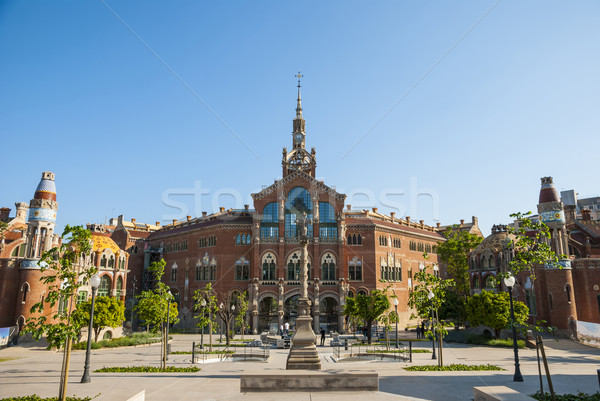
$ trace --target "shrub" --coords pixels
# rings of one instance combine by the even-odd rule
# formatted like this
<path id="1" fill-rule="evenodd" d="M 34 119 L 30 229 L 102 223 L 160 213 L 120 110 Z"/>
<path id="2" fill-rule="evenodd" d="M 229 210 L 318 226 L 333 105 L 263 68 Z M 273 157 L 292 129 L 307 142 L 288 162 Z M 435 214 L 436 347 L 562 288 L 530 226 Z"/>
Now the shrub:
<path id="1" fill-rule="evenodd" d="M 454 364 L 444 366 L 430 365 L 426 365 L 405 367 L 404 369 L 408 371 L 501 371 L 506 370 L 498 366 L 489 364 L 483 365 L 474 365 Z"/>
<path id="2" fill-rule="evenodd" d="M 600 391 L 590 395 L 580 392 L 576 394 L 572 394 L 556 395 L 555 398 L 556 401 L 600 401 Z M 539 401 L 550 401 L 551 397 L 550 393 L 545 393 L 542 395 L 539 390 L 535 393 L 529 396 Z"/>
<path id="3" fill-rule="evenodd" d="M 105 367 L 101 369 L 96 370 L 95 372 L 108 372 L 112 373 L 116 372 L 120 373 L 125 372 L 130 373 L 132 372 L 137 373 L 141 372 L 162 373 L 187 372 L 197 372 L 201 370 L 197 367 L 181 367 L 167 366 L 164 370 L 160 367 L 148 366 L 132 366 L 128 367 Z"/>
<path id="4" fill-rule="evenodd" d="M 132 346 L 156 343 L 161 341 L 161 337 L 156 337 L 156 334 L 148 333 L 134 333 L 133 335 L 106 340 L 102 340 L 98 342 L 91 342 L 91 349 L 110 348 L 128 346 Z M 73 345 L 73 349 L 85 350 L 87 346 L 87 340 Z"/>
<path id="5" fill-rule="evenodd" d="M 43 398 L 39 396 L 34 394 L 35 395 L 26 396 L 12 397 L 4 398 L 0 399 L 0 401 L 59 401 L 59 397 L 53 397 Z M 93 398 L 89 397 L 78 397 L 66 397 L 66 401 L 89 401 Z"/>

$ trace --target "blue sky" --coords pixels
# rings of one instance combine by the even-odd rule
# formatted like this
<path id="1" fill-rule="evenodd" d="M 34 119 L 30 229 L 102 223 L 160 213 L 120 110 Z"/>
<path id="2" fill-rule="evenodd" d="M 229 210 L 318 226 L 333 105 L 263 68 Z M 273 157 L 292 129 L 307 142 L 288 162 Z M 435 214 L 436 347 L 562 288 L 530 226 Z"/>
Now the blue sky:
<path id="1" fill-rule="evenodd" d="M 0 133 L 5 169 L 0 179 L 0 205 L 13 208 L 16 201 L 29 201 L 43 170 L 56 172 L 59 206 L 58 225 L 97 222 L 119 215 L 151 222 L 248 203 L 249 195 L 281 176 L 281 148 L 290 145 L 298 69 L 304 74 L 302 92 L 308 147 L 317 147 L 317 177 L 347 194 L 353 207 L 375 207 L 432 223 L 450 224 L 476 215 L 486 235 L 492 224 L 509 222 L 509 213 L 536 209 L 541 176 L 552 175 L 558 189 L 575 189 L 582 196 L 598 194 L 596 145 L 600 120 L 600 3 L 592 1 L 357 2 L 206 2 L 108 1 L 0 1 Z M 182 201 L 184 211 L 167 206 Z"/>

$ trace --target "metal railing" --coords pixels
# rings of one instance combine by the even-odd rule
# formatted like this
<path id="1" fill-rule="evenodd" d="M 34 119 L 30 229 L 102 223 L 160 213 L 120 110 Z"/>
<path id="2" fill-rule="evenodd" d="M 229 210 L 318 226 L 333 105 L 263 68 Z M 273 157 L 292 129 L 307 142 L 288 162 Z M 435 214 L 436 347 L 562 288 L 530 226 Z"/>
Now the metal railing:
<path id="1" fill-rule="evenodd" d="M 405 362 L 411 360 L 411 350 L 403 345 L 397 349 L 393 346 L 387 347 L 385 345 L 373 344 L 354 344 L 348 345 L 344 344 L 341 344 L 333 346 L 333 355 L 337 360 L 351 358 L 362 360 L 370 359 L 371 360 L 376 359 L 383 360 L 388 359 Z"/>

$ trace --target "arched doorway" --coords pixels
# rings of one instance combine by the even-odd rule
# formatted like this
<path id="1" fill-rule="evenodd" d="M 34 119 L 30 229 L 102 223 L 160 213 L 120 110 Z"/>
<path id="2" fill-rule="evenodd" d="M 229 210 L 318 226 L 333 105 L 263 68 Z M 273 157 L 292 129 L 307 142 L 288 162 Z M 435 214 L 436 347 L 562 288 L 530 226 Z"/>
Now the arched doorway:
<path id="1" fill-rule="evenodd" d="M 278 304 L 277 300 L 273 297 L 265 297 L 260 301 L 259 306 L 259 315 L 258 330 L 259 332 L 268 331 L 277 333 L 278 327 Z"/>
<path id="2" fill-rule="evenodd" d="M 319 307 L 319 323 L 321 327 L 325 327 L 327 331 L 332 331 L 339 332 L 338 321 L 338 303 L 336 299 L 332 297 L 326 297 L 320 300 Z"/>

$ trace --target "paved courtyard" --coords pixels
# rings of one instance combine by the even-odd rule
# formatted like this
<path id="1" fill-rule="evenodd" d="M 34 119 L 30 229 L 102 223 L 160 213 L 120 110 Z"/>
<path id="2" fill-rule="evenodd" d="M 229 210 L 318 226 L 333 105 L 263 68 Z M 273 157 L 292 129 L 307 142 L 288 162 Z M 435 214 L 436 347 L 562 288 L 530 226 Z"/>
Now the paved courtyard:
<path id="1" fill-rule="evenodd" d="M 201 372 L 164 374 L 150 373 L 92 373 L 96 369 L 112 366 L 149 365 L 159 366 L 160 348 L 158 344 L 125 348 L 94 350 L 91 358 L 92 382 L 87 384 L 78 383 L 82 377 L 85 351 L 73 351 L 68 388 L 69 395 L 96 396 L 95 401 L 118 401 L 127 399 L 144 388 L 149 401 L 166 400 L 170 401 L 183 400 L 206 401 L 213 400 L 309 400 L 313 401 L 360 400 L 471 400 L 474 386 L 504 385 L 527 394 L 535 392 L 539 387 L 535 349 L 520 350 L 521 364 L 524 382 L 516 383 L 511 380 L 514 371 L 512 349 L 445 343 L 443 363 L 496 364 L 508 370 L 499 372 L 409 372 L 401 368 L 412 364 L 405 362 L 380 361 L 334 362 L 331 347 L 319 347 L 323 371 L 377 371 L 380 377 L 380 392 L 240 393 L 240 376 L 243 372 L 274 371 L 284 370 L 288 350 L 272 349 L 268 362 L 218 362 L 199 364 Z M 0 350 L 0 358 L 17 358 L 0 363 L 0 396 L 10 396 L 36 394 L 43 396 L 55 396 L 57 392 L 62 353 L 47 350 L 34 343 Z M 600 367 L 600 350 L 567 340 L 556 341 L 549 339 L 545 343 L 555 390 L 559 393 L 582 391 L 590 394 L 599 390 L 596 370 Z M 190 350 L 192 341 L 200 342 L 200 335 L 173 335 L 172 347 L 174 351 Z M 170 355 L 169 366 L 191 366 L 191 355 Z M 413 354 L 413 364 L 432 364 L 431 354 Z"/>

